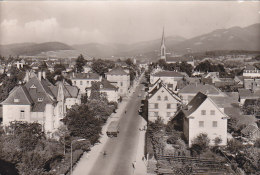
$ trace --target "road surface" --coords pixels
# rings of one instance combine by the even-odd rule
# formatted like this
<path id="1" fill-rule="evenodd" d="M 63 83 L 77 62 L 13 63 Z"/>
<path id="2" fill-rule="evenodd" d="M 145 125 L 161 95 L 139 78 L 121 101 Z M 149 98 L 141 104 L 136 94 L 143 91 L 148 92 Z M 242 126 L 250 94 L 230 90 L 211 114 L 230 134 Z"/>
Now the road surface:
<path id="1" fill-rule="evenodd" d="M 143 93 L 141 90 L 144 86 L 141 84 L 139 84 L 136 89 L 134 94 L 130 97 L 129 102 L 126 108 L 127 110 L 126 114 L 124 113 L 120 120 L 120 131 L 118 137 L 110 138 L 106 143 L 89 174 L 92 175 L 129 175 L 134 173 L 134 169 L 132 164 L 135 160 L 136 155 L 139 136 L 140 132 L 138 127 L 141 127 L 141 116 L 138 115 L 138 111 L 141 105 L 141 97 L 137 97 L 141 92 L 143 97 Z M 107 154 L 106 156 L 102 155 L 104 150 Z"/>

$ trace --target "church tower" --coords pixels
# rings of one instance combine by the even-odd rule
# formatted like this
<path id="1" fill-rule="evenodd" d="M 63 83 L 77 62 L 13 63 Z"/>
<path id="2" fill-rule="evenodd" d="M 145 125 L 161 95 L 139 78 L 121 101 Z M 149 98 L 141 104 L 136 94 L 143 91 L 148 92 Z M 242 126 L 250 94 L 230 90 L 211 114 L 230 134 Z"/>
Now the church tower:
<path id="1" fill-rule="evenodd" d="M 161 43 L 161 50 L 160 48 L 161 53 L 160 56 L 161 54 L 161 59 L 166 61 L 166 51 L 165 40 L 164 33 L 164 29 L 163 27 L 163 31 Z"/>

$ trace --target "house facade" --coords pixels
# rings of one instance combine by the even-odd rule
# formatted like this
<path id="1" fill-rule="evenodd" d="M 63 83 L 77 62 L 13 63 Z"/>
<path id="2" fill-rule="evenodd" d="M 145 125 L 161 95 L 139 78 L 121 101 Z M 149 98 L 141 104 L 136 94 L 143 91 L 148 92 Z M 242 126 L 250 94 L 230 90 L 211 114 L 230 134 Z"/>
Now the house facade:
<path id="1" fill-rule="evenodd" d="M 247 65 L 243 71 L 243 76 L 246 77 L 260 77 L 260 70 L 255 67 L 256 66 L 251 65 Z"/>
<path id="2" fill-rule="evenodd" d="M 128 92 L 128 90 L 130 86 L 130 75 L 121 67 L 116 67 L 107 73 L 106 76 L 107 80 L 117 87 L 118 88 L 118 92 L 119 96 L 126 96 Z"/>
<path id="3" fill-rule="evenodd" d="M 100 82 L 102 78 L 101 76 L 95 73 L 72 73 L 72 76 L 71 74 L 70 78 L 72 82 L 73 86 L 77 86 L 80 90 L 81 95 L 86 93 L 86 88 L 90 88 L 92 86 L 92 82 Z"/>
<path id="4" fill-rule="evenodd" d="M 8 98 L 2 102 L 3 114 L 3 126 L 9 126 L 10 122 L 18 121 L 31 122 L 37 122 L 43 125 L 43 130 L 47 133 L 52 133 L 56 131 L 62 124 L 61 119 L 63 119 L 66 113 L 66 110 L 71 108 L 73 105 L 81 103 L 81 97 L 79 91 L 77 87 L 68 85 L 64 82 L 58 82 L 54 85 L 49 82 L 41 73 L 38 73 L 38 77 L 36 76 L 31 78 L 23 85 L 15 87 L 9 94 Z"/>
<path id="5" fill-rule="evenodd" d="M 118 88 L 110 83 L 109 81 L 103 78 L 101 82 L 97 82 L 98 85 L 100 89 L 100 93 L 103 93 L 106 97 L 109 102 L 118 102 L 119 99 Z M 89 97 L 91 93 L 91 88 L 88 88 L 87 93 Z"/>
<path id="6" fill-rule="evenodd" d="M 184 115 L 183 122 L 183 127 L 184 135 L 188 142 L 189 146 L 191 146 L 193 141 L 198 135 L 202 133 L 207 134 L 207 135 L 210 140 L 210 145 L 215 145 L 215 141 L 213 141 L 217 138 L 221 138 L 221 143 L 218 145 L 226 145 L 227 143 L 227 120 L 230 118 L 224 113 L 224 109 L 222 106 L 218 106 L 214 101 L 215 100 L 211 98 L 204 94 L 199 92 L 189 103 L 182 111 Z"/>
<path id="7" fill-rule="evenodd" d="M 160 117 L 163 121 L 166 125 L 167 124 L 171 117 L 177 112 L 179 104 L 181 104 L 181 100 L 178 96 L 178 95 L 173 92 L 166 87 L 167 86 L 162 83 L 158 83 L 156 88 L 155 86 L 152 91 L 149 93 L 148 100 L 148 121 L 154 122 L 155 121 Z"/>

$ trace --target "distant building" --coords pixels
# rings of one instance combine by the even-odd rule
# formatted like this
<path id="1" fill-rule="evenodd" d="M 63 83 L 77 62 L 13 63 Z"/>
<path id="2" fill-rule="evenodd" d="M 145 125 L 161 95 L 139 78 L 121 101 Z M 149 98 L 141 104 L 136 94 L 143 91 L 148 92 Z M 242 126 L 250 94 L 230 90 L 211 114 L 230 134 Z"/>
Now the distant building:
<path id="1" fill-rule="evenodd" d="M 64 118 L 67 109 L 70 109 L 73 105 L 81 103 L 81 97 L 78 88 L 67 84 L 62 82 L 57 82 L 56 85 L 51 84 L 42 74 L 40 71 L 37 76 L 32 77 L 23 85 L 15 87 L 9 94 L 8 98 L 1 103 L 3 107 L 3 126 L 9 126 L 10 122 L 16 121 L 33 122 L 37 122 L 43 125 L 43 130 L 47 133 L 52 133 L 59 128 L 63 124 L 60 120 Z"/>
<path id="2" fill-rule="evenodd" d="M 256 66 L 251 65 L 247 65 L 243 71 L 243 76 L 246 77 L 260 77 L 260 70 L 255 67 Z"/>
<path id="3" fill-rule="evenodd" d="M 159 79 L 161 79 L 164 84 L 167 85 L 168 88 L 174 91 L 175 91 L 177 84 L 177 82 L 185 77 L 184 75 L 178 72 L 174 71 L 161 71 L 150 75 L 150 83 L 153 84 Z"/>
<path id="4" fill-rule="evenodd" d="M 73 85 L 78 87 L 80 90 L 81 94 L 85 94 L 86 92 L 86 88 L 90 88 L 92 86 L 92 82 L 100 82 L 102 78 L 99 74 L 95 73 L 75 73 L 73 72 L 70 77 L 71 80 Z"/>
<path id="5" fill-rule="evenodd" d="M 167 57 L 166 59 L 166 63 L 170 64 L 171 63 L 177 63 L 186 62 L 188 64 L 192 65 L 193 68 L 195 65 L 194 59 L 191 57 Z"/>
<path id="6" fill-rule="evenodd" d="M 227 145 L 227 119 L 230 119 L 224 112 L 224 108 L 217 102 L 211 97 L 199 92 L 188 104 L 186 107 L 175 116 L 177 121 L 177 117 L 182 118 L 183 124 L 183 129 L 184 135 L 188 142 L 189 146 L 191 146 L 193 141 L 199 134 L 203 133 L 207 134 L 207 135 L 210 140 L 210 145 L 215 145 L 214 139 L 219 138 L 223 141 L 218 145 Z M 223 97 L 223 101 L 225 100 Z"/>
<path id="7" fill-rule="evenodd" d="M 119 92 L 118 90 L 119 96 L 126 96 L 128 92 L 128 90 L 130 86 L 130 77 L 129 73 L 128 73 L 121 67 L 117 67 L 106 73 L 106 77 L 108 81 L 109 81 L 114 85 L 119 88 Z"/>
<path id="8" fill-rule="evenodd" d="M 167 124 L 171 116 L 172 117 L 177 112 L 179 104 L 181 104 L 181 100 L 179 96 L 172 91 L 167 88 L 162 82 L 159 82 L 150 92 L 148 98 L 148 120 L 153 122 L 159 118 L 159 117 L 162 119 L 165 124 Z"/>
<path id="9" fill-rule="evenodd" d="M 228 96 L 217 88 L 215 86 L 206 84 L 206 85 L 195 83 L 197 84 L 190 84 L 186 86 L 180 90 L 178 92 L 183 101 L 184 104 L 188 104 L 195 95 L 199 92 L 200 92 L 207 95 L 211 97 L 211 96 L 214 97 L 214 96 L 219 97 L 224 97 Z"/>

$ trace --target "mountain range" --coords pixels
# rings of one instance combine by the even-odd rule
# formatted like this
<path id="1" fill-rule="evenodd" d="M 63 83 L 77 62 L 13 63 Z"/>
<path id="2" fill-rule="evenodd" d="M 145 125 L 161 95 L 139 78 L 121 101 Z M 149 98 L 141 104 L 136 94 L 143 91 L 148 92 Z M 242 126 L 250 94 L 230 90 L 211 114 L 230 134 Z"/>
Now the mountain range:
<path id="1" fill-rule="evenodd" d="M 93 43 L 70 45 L 64 43 L 58 42 L 32 43 L 25 43 L 4 45 L 0 45 L 0 54 L 4 56 L 12 55 L 13 56 L 21 55 L 26 56 L 39 56 L 64 57 L 76 57 L 80 54 L 89 57 L 101 57 L 124 56 L 132 56 L 141 55 L 145 57 L 158 56 L 158 51 L 160 48 L 161 39 L 155 39 L 157 40 L 146 41 L 130 44 L 106 43 L 108 44 Z M 167 52 L 174 52 L 180 54 L 186 54 L 188 49 L 194 52 L 200 52 L 214 50 L 237 50 L 260 51 L 260 22 L 246 27 L 234 27 L 226 29 L 219 29 L 203 35 L 188 39 L 180 36 L 170 36 L 165 38 L 166 43 Z"/>

